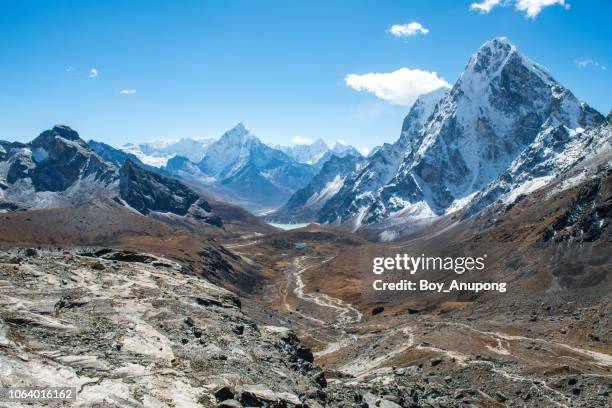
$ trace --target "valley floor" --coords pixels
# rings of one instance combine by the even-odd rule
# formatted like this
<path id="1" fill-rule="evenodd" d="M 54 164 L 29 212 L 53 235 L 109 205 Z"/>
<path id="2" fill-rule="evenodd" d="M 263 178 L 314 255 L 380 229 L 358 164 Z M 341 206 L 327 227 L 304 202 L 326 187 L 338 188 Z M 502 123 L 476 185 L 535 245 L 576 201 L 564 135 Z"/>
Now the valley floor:
<path id="1" fill-rule="evenodd" d="M 598 308 L 575 299 L 551 297 L 538 300 L 495 305 L 485 302 L 450 302 L 427 311 L 389 311 L 374 315 L 370 306 L 350 303 L 324 293 L 325 282 L 306 283 L 308 274 L 332 260 L 342 248 L 314 241 L 305 250 L 279 249 L 274 256 L 262 241 L 256 245 L 234 246 L 241 255 L 250 259 L 269 262 L 271 280 L 256 297 L 247 303 L 247 312 L 260 324 L 274 324 L 289 327 L 314 350 L 315 362 L 324 368 L 329 384 L 326 391 L 336 399 L 332 406 L 363 401 L 373 406 L 526 406 L 592 407 L 608 405 L 612 388 L 612 349 L 608 341 L 610 330 L 610 297 Z"/>

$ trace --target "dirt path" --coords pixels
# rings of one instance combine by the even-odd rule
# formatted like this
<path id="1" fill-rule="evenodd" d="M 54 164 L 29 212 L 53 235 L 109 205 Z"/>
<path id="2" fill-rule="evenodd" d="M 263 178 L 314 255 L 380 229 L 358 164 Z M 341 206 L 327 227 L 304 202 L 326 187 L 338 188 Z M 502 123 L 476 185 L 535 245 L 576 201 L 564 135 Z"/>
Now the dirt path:
<path id="1" fill-rule="evenodd" d="M 363 317 L 361 313 L 353 306 L 337 298 L 335 298 L 323 293 L 308 293 L 304 291 L 305 285 L 302 278 L 302 274 L 307 270 L 317 265 L 321 265 L 331 261 L 333 257 L 324 260 L 317 264 L 311 265 L 305 265 L 306 259 L 317 259 L 304 256 L 294 259 L 292 271 L 289 274 L 288 281 L 293 283 L 293 292 L 297 298 L 305 302 L 309 302 L 318 306 L 333 309 L 337 314 L 336 318 L 334 323 L 341 327 L 361 321 Z M 325 322 L 327 325 L 329 322 Z"/>

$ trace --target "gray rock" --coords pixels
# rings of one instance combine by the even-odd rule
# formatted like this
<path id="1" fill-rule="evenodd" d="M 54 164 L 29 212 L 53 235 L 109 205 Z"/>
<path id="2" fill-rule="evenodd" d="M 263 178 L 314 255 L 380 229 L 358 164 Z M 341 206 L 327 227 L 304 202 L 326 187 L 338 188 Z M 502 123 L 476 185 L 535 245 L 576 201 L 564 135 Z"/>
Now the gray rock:
<path id="1" fill-rule="evenodd" d="M 228 400 L 221 401 L 218 405 L 219 408 L 241 408 L 244 406 L 237 401 L 232 399 L 228 399 Z"/>

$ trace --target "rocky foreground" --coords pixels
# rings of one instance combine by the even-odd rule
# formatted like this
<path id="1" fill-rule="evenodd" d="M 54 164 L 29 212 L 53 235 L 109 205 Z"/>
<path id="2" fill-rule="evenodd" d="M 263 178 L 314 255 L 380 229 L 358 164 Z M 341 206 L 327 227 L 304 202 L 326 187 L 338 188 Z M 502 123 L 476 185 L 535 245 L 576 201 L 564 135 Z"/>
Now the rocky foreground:
<path id="1" fill-rule="evenodd" d="M 325 380 L 320 369 L 314 365 L 312 353 L 301 346 L 291 331 L 280 327 L 257 327 L 242 313 L 240 300 L 231 293 L 199 278 L 186 276 L 177 263 L 150 255 L 106 250 L 90 251 L 39 251 L 29 249 L 0 252 L 0 383 L 3 387 L 18 386 L 68 386 L 78 388 L 77 406 L 128 407 L 149 407 L 276 406 L 323 405 Z"/>

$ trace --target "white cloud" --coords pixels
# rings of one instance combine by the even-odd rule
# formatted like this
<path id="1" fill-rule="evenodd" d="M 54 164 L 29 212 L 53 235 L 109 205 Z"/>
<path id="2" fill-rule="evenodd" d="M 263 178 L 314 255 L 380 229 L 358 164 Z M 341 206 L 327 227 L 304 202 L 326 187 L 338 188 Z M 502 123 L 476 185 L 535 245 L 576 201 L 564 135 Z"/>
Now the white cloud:
<path id="1" fill-rule="evenodd" d="M 590 67 L 590 66 L 603 70 L 607 70 L 606 66 L 600 64 L 600 63 L 589 58 L 581 58 L 574 61 L 577 67 L 582 69 L 583 68 Z"/>
<path id="2" fill-rule="evenodd" d="M 566 9 L 570 9 L 570 5 L 564 0 L 482 0 L 479 2 L 475 2 L 470 5 L 470 10 L 477 11 L 483 14 L 489 13 L 495 6 L 504 6 L 513 5 L 518 10 L 525 13 L 526 17 L 534 19 L 545 7 L 556 5 L 562 6 Z"/>
<path id="3" fill-rule="evenodd" d="M 136 90 L 134 89 L 124 89 L 119 92 L 122 95 L 131 95 L 136 94 Z"/>
<path id="4" fill-rule="evenodd" d="M 313 143 L 314 142 L 310 139 L 298 136 L 295 136 L 292 141 L 294 145 L 309 145 Z"/>
<path id="5" fill-rule="evenodd" d="M 474 11 L 478 11 L 483 14 L 488 13 L 496 6 L 500 4 L 501 0 L 484 0 L 480 3 L 472 3 L 469 8 Z"/>
<path id="6" fill-rule="evenodd" d="M 429 29 L 425 28 L 421 23 L 417 22 L 412 22 L 407 24 L 396 24 L 390 27 L 388 31 L 393 35 L 398 38 L 403 37 L 413 36 L 419 34 L 426 35 L 429 31 Z"/>
<path id="7" fill-rule="evenodd" d="M 518 0 L 515 7 L 519 10 L 525 12 L 526 16 L 530 18 L 534 18 L 541 12 L 543 8 L 553 5 L 560 5 L 567 9 L 571 6 L 564 1 L 566 0 Z"/>
<path id="8" fill-rule="evenodd" d="M 94 78 L 98 76 L 99 74 L 98 69 L 94 68 L 91 68 L 89 72 L 89 76 L 90 78 Z"/>
<path id="9" fill-rule="evenodd" d="M 74 67 L 70 66 L 66 68 L 65 71 L 66 72 L 68 72 L 69 73 L 74 71 L 75 70 Z"/>
<path id="10" fill-rule="evenodd" d="M 418 69 L 401 68 L 390 73 L 349 74 L 345 78 L 346 85 L 358 91 L 364 91 L 372 93 L 379 98 L 397 105 L 407 106 L 411 106 L 417 98 L 421 95 L 442 87 L 450 87 L 450 84 L 442 78 L 438 76 L 436 72 L 431 72 Z"/>

